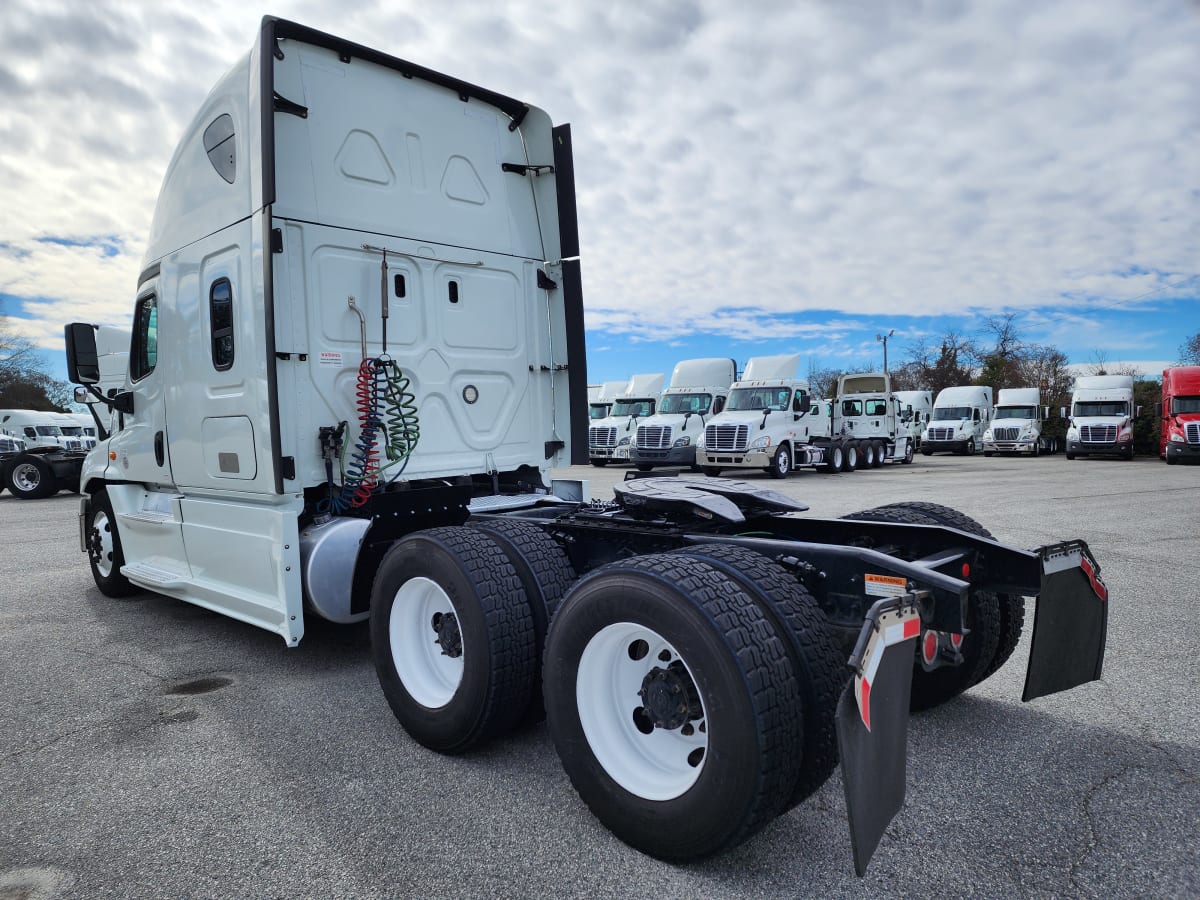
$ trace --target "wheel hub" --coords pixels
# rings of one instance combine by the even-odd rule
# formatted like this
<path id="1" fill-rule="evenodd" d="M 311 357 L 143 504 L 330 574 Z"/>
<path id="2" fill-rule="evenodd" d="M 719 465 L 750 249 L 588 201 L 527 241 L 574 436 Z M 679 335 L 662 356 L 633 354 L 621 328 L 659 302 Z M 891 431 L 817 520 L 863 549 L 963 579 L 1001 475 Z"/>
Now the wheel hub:
<path id="1" fill-rule="evenodd" d="M 644 676 L 639 693 L 645 712 L 654 727 L 672 730 L 680 728 L 690 721 L 702 718 L 703 713 L 697 690 L 683 665 L 677 660 L 666 667 L 655 667 Z"/>
<path id="2" fill-rule="evenodd" d="M 431 623 L 433 629 L 437 636 L 436 642 L 441 648 L 442 655 L 452 658 L 458 658 L 462 656 L 463 649 L 461 631 L 456 617 L 453 612 L 438 612 L 433 615 Z"/>

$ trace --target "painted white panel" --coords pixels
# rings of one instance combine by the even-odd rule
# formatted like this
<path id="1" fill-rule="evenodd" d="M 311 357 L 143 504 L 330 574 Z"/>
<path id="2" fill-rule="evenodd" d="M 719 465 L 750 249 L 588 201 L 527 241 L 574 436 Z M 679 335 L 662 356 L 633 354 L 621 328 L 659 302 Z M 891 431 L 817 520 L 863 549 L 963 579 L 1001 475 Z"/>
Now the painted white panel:
<path id="1" fill-rule="evenodd" d="M 277 83 L 287 85 L 288 99 L 308 107 L 308 118 L 276 114 L 276 215 L 386 235 L 421 238 L 431 242 L 541 259 L 544 255 L 531 177 L 500 171 L 502 162 L 528 163 L 521 133 L 508 131 L 509 116 L 479 100 L 461 101 L 455 91 L 358 59 L 346 65 L 330 50 L 285 42 L 285 59 L 274 61 Z"/>
<path id="2" fill-rule="evenodd" d="M 244 480 L 253 480 L 257 472 L 257 462 L 255 452 L 254 428 L 249 418 L 243 416 L 205 417 L 201 427 L 201 439 L 206 470 L 210 477 Z"/>

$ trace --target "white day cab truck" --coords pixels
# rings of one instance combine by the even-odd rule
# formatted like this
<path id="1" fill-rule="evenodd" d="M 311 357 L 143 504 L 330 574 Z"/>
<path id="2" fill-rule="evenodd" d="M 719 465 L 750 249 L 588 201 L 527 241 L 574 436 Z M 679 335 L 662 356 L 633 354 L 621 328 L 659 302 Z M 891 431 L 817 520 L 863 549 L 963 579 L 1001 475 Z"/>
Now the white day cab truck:
<path id="1" fill-rule="evenodd" d="M 622 381 L 608 381 L 595 386 L 594 395 L 589 385 L 588 419 L 590 423 L 607 418 L 615 401 L 626 389 L 628 382 Z"/>
<path id="2" fill-rule="evenodd" d="M 927 456 L 937 452 L 949 452 L 972 455 L 981 447 L 992 416 L 992 388 L 988 386 L 957 386 L 945 388 L 937 394 L 929 424 L 921 438 L 921 453 Z"/>
<path id="3" fill-rule="evenodd" d="M 663 373 L 634 375 L 627 384 L 625 390 L 614 399 L 607 415 L 603 418 L 589 422 L 588 435 L 588 448 L 589 460 L 593 466 L 602 467 L 610 463 L 629 463 L 637 428 L 640 422 L 654 415 L 658 401 L 665 379 Z"/>
<path id="4" fill-rule="evenodd" d="M 991 421 L 983 436 L 983 452 L 986 457 L 998 453 L 1017 453 L 1036 457 L 1044 453 L 1055 453 L 1058 449 L 1057 439 L 1043 435 L 1044 423 L 1049 419 L 1050 409 L 1042 406 L 1039 388 L 1010 388 L 999 390 Z"/>
<path id="5" fill-rule="evenodd" d="M 876 467 L 888 460 L 912 462 L 912 441 L 905 435 L 898 436 L 896 407 L 890 393 L 890 378 L 880 373 L 839 377 L 836 397 L 828 401 L 813 401 L 808 392 L 808 382 L 796 378 L 799 354 L 751 358 L 741 379 L 732 386 L 725 409 L 706 426 L 703 444 L 697 448 L 696 459 L 706 474 L 714 477 L 729 468 L 760 469 L 779 479 L 802 467 L 815 467 L 830 473 Z"/>
<path id="6" fill-rule="evenodd" d="M 908 391 L 894 391 L 893 395 L 898 403 L 903 430 L 913 439 L 914 449 L 919 450 L 921 437 L 932 414 L 933 406 L 933 392 L 926 390 L 910 390 Z"/>
<path id="7" fill-rule="evenodd" d="M 1128 375 L 1077 376 L 1074 384 L 1066 440 L 1066 459 L 1073 460 L 1078 456 L 1108 455 L 1130 461 L 1134 458 L 1133 416 L 1141 414 L 1141 408 L 1133 409 L 1133 377 Z"/>
<path id="8" fill-rule="evenodd" d="M 650 471 L 657 466 L 677 466 L 696 467 L 696 446 L 709 418 L 721 412 L 736 374 L 736 361 L 726 358 L 705 358 L 681 361 L 674 367 L 669 387 L 662 394 L 655 414 L 638 422 L 629 458 L 640 471 Z"/>
<path id="9" fill-rule="evenodd" d="M 23 443 L 22 449 L 0 453 L 0 488 L 7 488 L 15 497 L 23 499 L 39 499 L 51 496 L 62 490 L 79 491 L 81 469 L 86 454 L 85 441 L 79 424 L 64 413 L 4 408 L 0 413 L 0 432 Z M 65 435 L 63 427 L 75 433 Z"/>
<path id="10" fill-rule="evenodd" d="M 308 616 L 369 624 L 373 658 L 386 701 L 411 738 L 441 753 L 465 753 L 543 715 L 562 764 L 584 803 L 626 843 L 663 859 L 688 860 L 729 850 L 815 792 L 841 762 L 856 871 L 864 869 L 904 796 L 908 711 L 943 704 L 996 671 L 1018 645 L 1028 596 L 1038 600 L 1024 700 L 1073 687 L 1100 677 L 1107 620 L 1106 590 L 1086 543 L 1074 539 L 1028 551 L 999 543 L 967 516 L 927 503 L 892 504 L 839 519 L 804 515 L 805 505 L 752 484 L 718 479 L 643 478 L 616 485 L 614 500 L 589 502 L 580 482 L 552 482 L 551 468 L 587 461 L 586 366 L 570 130 L 523 102 L 294 23 L 266 17 L 254 47 L 213 90 L 182 137 L 166 173 L 134 295 L 128 375 L 114 397 L 102 392 L 94 326 L 78 322 L 65 328 L 69 376 L 118 416 L 84 465 L 79 537 L 100 592 L 115 597 L 146 589 L 228 615 L 299 644 Z"/>

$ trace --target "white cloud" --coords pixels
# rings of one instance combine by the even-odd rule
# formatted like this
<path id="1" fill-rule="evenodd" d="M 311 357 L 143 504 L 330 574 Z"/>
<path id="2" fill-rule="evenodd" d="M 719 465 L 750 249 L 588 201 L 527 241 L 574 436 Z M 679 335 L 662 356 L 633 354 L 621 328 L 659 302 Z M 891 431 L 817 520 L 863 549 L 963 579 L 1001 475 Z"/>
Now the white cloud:
<path id="1" fill-rule="evenodd" d="M 743 340 L 790 336 L 829 339 L 838 327 L 799 324 L 788 314 L 816 310 L 895 316 L 1060 308 L 1058 327 L 1087 326 L 1092 299 L 1128 300 L 1195 272 L 1200 254 L 1200 90 L 1195 76 L 1200 17 L 1187 0 L 1068 0 L 1037 5 L 1018 0 L 892 4 L 656 2 L 638 4 L 503 2 L 487 10 L 422 0 L 404 5 L 303 0 L 276 4 L 281 14 L 535 103 L 574 127 L 588 324 L 621 334 L 670 339 L 702 330 Z M 157 189 L 177 135 L 216 79 L 255 40 L 259 14 L 242 3 L 53 3 L 17 0 L 6 5 L 0 40 L 0 240 L 27 253 L 0 252 L 0 293 L 47 299 L 32 307 L 39 321 L 20 325 L 43 345 L 59 348 L 61 322 L 88 315 L 105 322 L 126 320 Z M 38 242 L 37 237 L 117 235 L 126 249 L 119 257 Z"/>

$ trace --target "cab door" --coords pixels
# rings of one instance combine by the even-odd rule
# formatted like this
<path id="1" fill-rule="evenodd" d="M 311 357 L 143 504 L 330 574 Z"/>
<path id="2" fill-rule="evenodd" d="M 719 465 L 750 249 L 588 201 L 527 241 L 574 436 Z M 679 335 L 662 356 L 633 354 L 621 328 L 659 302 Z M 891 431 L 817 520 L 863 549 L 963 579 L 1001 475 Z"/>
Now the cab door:
<path id="1" fill-rule="evenodd" d="M 166 364 L 159 358 L 160 334 L 166 334 L 160 326 L 161 312 L 158 277 L 142 285 L 137 297 L 134 313 L 129 366 L 133 410 L 124 416 L 125 427 L 112 438 L 111 450 L 115 455 L 110 464 L 108 474 L 110 479 L 139 483 L 157 489 L 174 487 L 166 432 L 165 397 Z"/>

